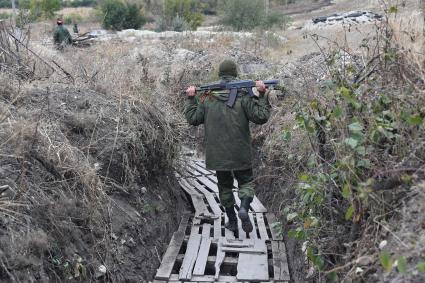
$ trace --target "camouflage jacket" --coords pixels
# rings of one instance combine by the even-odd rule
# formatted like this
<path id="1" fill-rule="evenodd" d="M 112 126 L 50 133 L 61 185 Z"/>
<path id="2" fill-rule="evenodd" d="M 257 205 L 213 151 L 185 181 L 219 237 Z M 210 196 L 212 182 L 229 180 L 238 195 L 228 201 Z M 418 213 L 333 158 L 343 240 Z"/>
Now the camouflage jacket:
<path id="1" fill-rule="evenodd" d="M 72 39 L 70 34 L 68 30 L 63 26 L 57 26 L 54 33 L 53 40 L 54 38 L 54 43 L 58 45 L 65 44 L 72 44 Z"/>
<path id="2" fill-rule="evenodd" d="M 260 97 L 251 97 L 240 92 L 232 109 L 226 105 L 229 95 L 229 91 L 224 90 L 207 93 L 202 93 L 194 97 L 188 97 L 185 106 L 184 113 L 189 124 L 196 126 L 204 123 L 205 129 L 206 165 L 208 169 L 221 171 L 240 170 L 252 168 L 251 145 L 251 140 L 249 124 L 250 121 L 256 124 L 263 124 L 267 122 L 270 116 L 270 111 L 271 107 L 266 96 L 260 93 Z"/>

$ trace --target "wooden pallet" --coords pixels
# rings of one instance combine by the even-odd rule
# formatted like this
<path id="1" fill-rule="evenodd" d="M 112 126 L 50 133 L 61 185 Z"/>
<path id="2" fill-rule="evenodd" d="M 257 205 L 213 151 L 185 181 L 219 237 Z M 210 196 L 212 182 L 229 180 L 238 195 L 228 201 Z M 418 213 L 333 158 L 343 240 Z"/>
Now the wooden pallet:
<path id="1" fill-rule="evenodd" d="M 185 171 L 177 174 L 182 189 L 190 196 L 195 213 L 191 216 L 184 215 L 178 229 L 174 234 L 169 246 L 163 257 L 161 265 L 157 272 L 154 282 L 160 283 L 165 282 L 289 282 L 290 278 L 287 261 L 286 250 L 278 225 L 272 225 L 277 221 L 273 213 L 269 213 L 257 198 L 251 203 L 250 218 L 255 229 L 248 235 L 242 229 L 240 221 L 238 222 L 239 232 L 235 234 L 224 228 L 224 224 L 227 219 L 218 197 L 217 179 L 213 172 L 205 168 L 205 164 L 199 160 L 193 159 L 188 162 Z M 240 204 L 237 188 L 237 183 L 235 183 L 234 193 L 236 204 Z"/>

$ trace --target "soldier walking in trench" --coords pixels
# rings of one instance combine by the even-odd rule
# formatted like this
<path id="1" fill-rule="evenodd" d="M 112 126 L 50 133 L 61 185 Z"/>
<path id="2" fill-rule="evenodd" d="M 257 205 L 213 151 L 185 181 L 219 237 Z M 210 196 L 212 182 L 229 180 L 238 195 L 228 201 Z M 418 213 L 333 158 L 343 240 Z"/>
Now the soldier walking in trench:
<path id="1" fill-rule="evenodd" d="M 257 81 L 256 86 L 259 96 L 248 96 L 240 90 L 232 108 L 226 105 L 230 94 L 229 90 L 208 91 L 197 94 L 194 86 L 189 87 L 186 91 L 187 97 L 184 113 L 189 124 L 196 126 L 204 123 L 205 131 L 206 159 L 206 167 L 211 170 L 215 170 L 217 175 L 220 200 L 224 207 L 229 220 L 224 226 L 235 233 L 238 231 L 236 213 L 234 209 L 235 201 L 232 191 L 233 183 L 235 177 L 239 187 L 239 196 L 241 203 L 238 215 L 241 220 L 243 230 L 249 234 L 253 229 L 253 225 L 250 220 L 248 212 L 255 193 L 253 178 L 251 150 L 251 140 L 249 122 L 262 125 L 268 121 L 271 107 L 266 96 L 266 87 L 263 81 Z M 219 66 L 219 79 L 226 82 L 234 80 L 238 77 L 237 65 L 231 60 L 224 60 Z"/>

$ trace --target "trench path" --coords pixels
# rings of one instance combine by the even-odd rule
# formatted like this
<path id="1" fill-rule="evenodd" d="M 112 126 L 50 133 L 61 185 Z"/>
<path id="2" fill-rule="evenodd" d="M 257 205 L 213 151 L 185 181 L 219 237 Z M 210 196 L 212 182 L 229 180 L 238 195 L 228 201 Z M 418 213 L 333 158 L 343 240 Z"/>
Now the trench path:
<path id="1" fill-rule="evenodd" d="M 177 174 L 181 188 L 190 196 L 195 210 L 194 215 L 183 215 L 178 229 L 174 234 L 166 251 L 155 277 L 154 283 L 177 282 L 290 282 L 285 245 L 278 226 L 274 225 L 276 221 L 275 214 L 269 213 L 256 196 L 251 204 L 250 213 L 251 220 L 254 225 L 254 229 L 249 235 L 242 230 L 240 222 L 238 218 L 239 232 L 235 234 L 224 228 L 224 224 L 227 219 L 218 197 L 217 179 L 214 172 L 206 169 L 203 161 L 192 158 L 185 161 L 185 171 Z M 237 182 L 235 181 L 233 192 L 238 208 L 240 204 L 237 191 Z"/>

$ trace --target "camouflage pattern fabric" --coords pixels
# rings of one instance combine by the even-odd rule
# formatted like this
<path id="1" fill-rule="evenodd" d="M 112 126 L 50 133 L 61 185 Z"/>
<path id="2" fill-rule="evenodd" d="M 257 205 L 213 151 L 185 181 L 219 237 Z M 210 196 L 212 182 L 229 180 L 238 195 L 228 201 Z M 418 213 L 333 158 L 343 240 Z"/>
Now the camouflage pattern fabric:
<path id="1" fill-rule="evenodd" d="M 53 38 L 55 44 L 58 45 L 63 45 L 72 44 L 72 38 L 69 32 L 64 26 L 60 25 L 56 27 Z"/>
<path id="2" fill-rule="evenodd" d="M 263 92 L 259 97 L 251 97 L 243 93 L 239 93 L 233 108 L 229 108 L 226 104 L 229 97 L 229 91 L 225 90 L 206 93 L 202 93 L 195 97 L 187 97 L 184 113 L 189 124 L 196 126 L 204 123 L 205 129 L 206 167 L 211 170 L 224 171 L 244 170 L 252 168 L 251 145 L 251 140 L 249 122 L 260 124 L 266 123 L 270 116 L 270 105 L 267 98 Z"/>
<path id="3" fill-rule="evenodd" d="M 253 173 L 251 168 L 246 170 L 226 171 L 216 171 L 218 182 L 220 202 L 225 208 L 230 208 L 234 206 L 235 202 L 234 196 L 232 191 L 234 178 L 238 181 L 239 191 L 239 198 L 241 199 L 248 198 L 251 202 L 255 194 L 255 191 L 253 181 Z"/>

